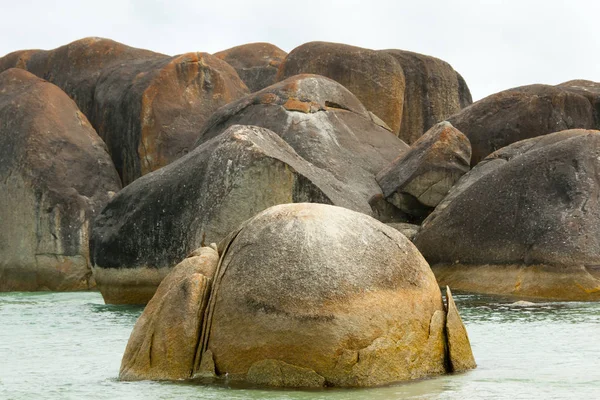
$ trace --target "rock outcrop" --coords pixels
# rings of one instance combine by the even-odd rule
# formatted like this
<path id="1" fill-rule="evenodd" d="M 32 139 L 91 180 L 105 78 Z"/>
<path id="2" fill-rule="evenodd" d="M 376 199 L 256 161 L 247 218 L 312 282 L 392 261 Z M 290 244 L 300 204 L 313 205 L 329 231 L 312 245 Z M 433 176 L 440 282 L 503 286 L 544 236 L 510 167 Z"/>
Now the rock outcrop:
<path id="1" fill-rule="evenodd" d="M 142 60 L 105 70 L 99 78 L 94 95 L 95 100 L 92 121 L 107 144 L 125 185 L 146 174 L 171 163 L 191 150 L 197 137 L 199 127 L 203 125 L 210 115 L 220 107 L 247 94 L 248 90 L 233 68 L 223 61 L 207 53 L 188 53 L 179 56 L 158 60 Z"/>
<path id="2" fill-rule="evenodd" d="M 317 168 L 304 160 L 276 134 L 264 128 L 245 126 L 232 126 L 225 132 L 200 146 L 174 163 L 139 179 L 119 192 L 106 206 L 95 222 L 90 243 L 92 253 L 93 271 L 97 284 L 107 303 L 147 303 L 165 275 L 191 251 L 204 243 L 217 242 L 244 221 L 259 212 L 276 204 L 296 202 L 315 202 L 353 206 L 351 195 L 340 190 L 331 174 Z"/>
<path id="3" fill-rule="evenodd" d="M 374 176 L 407 149 L 407 145 L 374 121 L 371 115 L 352 93 L 335 81 L 319 75 L 297 75 L 230 104 L 215 112 L 202 129 L 197 144 L 210 140 L 233 124 L 256 125 L 269 129 L 276 133 L 309 163 L 334 177 L 340 193 L 348 201 L 335 204 L 368 214 L 372 212 L 367 200 L 382 192 Z"/>
<path id="4" fill-rule="evenodd" d="M 248 89 L 230 65 L 207 53 L 189 53 L 173 57 L 127 46 L 111 40 L 98 38 L 86 38 L 49 51 L 29 51 L 12 53 L 0 60 L 0 67 L 19 66 L 59 86 L 77 103 L 107 145 L 114 163 L 125 185 L 145 174 L 166 165 L 188 152 L 196 137 L 197 130 L 216 109 L 229 102 L 248 94 Z"/>
<path id="5" fill-rule="evenodd" d="M 600 131 L 568 130 L 518 142 L 493 153 L 462 178 L 445 199 L 424 222 L 414 241 L 429 262 L 439 282 L 459 290 L 533 298 L 565 300 L 600 300 L 600 204 L 599 200 L 600 186 Z"/>
<path id="6" fill-rule="evenodd" d="M 103 70 L 142 59 L 152 59 L 157 60 L 170 58 L 166 55 L 132 47 L 107 39 L 92 37 L 78 40 L 52 50 L 22 50 L 11 53 L 0 59 L 0 71 L 15 67 L 25 69 L 33 74 L 58 86 L 74 100 L 81 111 L 91 120 L 94 101 L 94 94 L 97 82 Z"/>
<path id="7" fill-rule="evenodd" d="M 143 366 L 148 366 L 148 342 L 157 329 L 146 321 L 161 321 L 170 337 L 166 349 L 186 349 L 186 364 L 172 369 L 166 364 L 167 371 L 176 371 L 169 379 L 209 377 L 260 385 L 292 387 L 321 387 L 325 386 L 366 387 L 419 378 L 475 367 L 466 332 L 450 295 L 445 309 L 438 285 L 426 262 L 417 250 L 403 235 L 368 216 L 338 207 L 320 204 L 284 204 L 269 208 L 244 223 L 218 245 L 220 260 L 210 286 L 208 301 L 205 296 L 184 296 L 188 286 L 169 276 L 162 285 L 151 304 L 160 304 L 162 308 L 153 307 L 144 313 L 134 329 L 123 362 L 124 366 L 130 365 L 131 355 L 138 354 Z M 157 379 L 151 368 L 121 369 L 123 379 Z M 195 343 L 190 343 L 192 328 L 181 334 L 176 331 L 180 323 L 198 326 L 198 316 L 202 319 L 201 332 Z M 152 352 L 152 364 L 163 365 L 168 362 L 165 352 Z M 162 347 L 168 334 L 154 335 L 154 344 Z M 163 287 L 171 288 L 173 302 L 162 296 Z M 161 312 L 176 307 L 174 319 Z M 196 286 L 194 293 L 207 286 L 204 280 Z M 190 350 L 197 350 L 194 363 L 190 363 Z M 186 320 L 180 309 L 186 310 L 191 321 Z M 196 272 L 190 267 L 188 277 Z"/>
<path id="8" fill-rule="evenodd" d="M 588 129 L 600 129 L 600 117 L 598 89 L 597 83 L 587 81 L 586 85 L 594 90 L 581 89 L 581 85 L 566 83 L 558 86 L 540 85 L 530 85 L 507 90 L 489 96 L 464 109 L 447 120 L 468 137 L 472 146 L 472 155 L 471 164 L 475 165 L 493 152 L 518 141 L 546 134 L 575 128 Z M 596 97 L 592 94 L 596 90 Z"/>
<path id="9" fill-rule="evenodd" d="M 402 50 L 391 49 L 383 51 L 394 57 L 402 67 L 404 73 L 406 86 L 404 93 L 402 120 L 399 136 L 402 140 L 409 144 L 416 142 L 421 135 L 437 123 L 444 120 L 472 103 L 471 93 L 463 77 L 453 69 L 451 65 L 444 61 L 430 56 Z"/>
<path id="10" fill-rule="evenodd" d="M 122 380 L 152 379 L 157 380 L 176 379 L 191 376 L 204 312 L 210 291 L 212 278 L 217 267 L 219 257 L 216 249 L 205 247 L 197 250 L 175 267 L 161 283 L 154 296 L 147 305 L 137 322 L 132 332 L 123 357 L 119 377 Z"/>
<path id="11" fill-rule="evenodd" d="M 414 217 L 425 217 L 439 204 L 462 175 L 469 171 L 470 167 L 471 149 L 469 141 L 463 134 L 447 122 L 441 122 L 433 127 L 411 146 L 409 150 L 380 172 L 376 178 L 387 201 L 405 213 Z"/>
<path id="12" fill-rule="evenodd" d="M 0 231 L 0 291 L 67 290 L 86 289 L 94 285 L 91 275 L 88 243 L 90 222 L 120 188 L 120 182 L 105 145 L 73 101 L 57 87 L 21 69 L 7 69 L 0 76 L 0 220 L 2 224 Z"/>
<path id="13" fill-rule="evenodd" d="M 401 67 L 392 56 L 386 53 L 343 44 L 323 42 L 309 42 L 296 48 L 289 53 L 279 68 L 278 80 L 283 80 L 298 74 L 315 74 L 325 76 L 338 82 L 348 89 L 363 103 L 365 107 L 386 123 L 396 135 L 400 132 L 402 119 L 405 85 L 405 78 Z"/>
<path id="14" fill-rule="evenodd" d="M 279 66 L 286 57 L 287 53 L 276 46 L 269 43 L 251 43 L 238 46 L 213 54 L 234 67 L 240 77 L 244 82 L 251 92 L 256 92 L 275 83 Z"/>

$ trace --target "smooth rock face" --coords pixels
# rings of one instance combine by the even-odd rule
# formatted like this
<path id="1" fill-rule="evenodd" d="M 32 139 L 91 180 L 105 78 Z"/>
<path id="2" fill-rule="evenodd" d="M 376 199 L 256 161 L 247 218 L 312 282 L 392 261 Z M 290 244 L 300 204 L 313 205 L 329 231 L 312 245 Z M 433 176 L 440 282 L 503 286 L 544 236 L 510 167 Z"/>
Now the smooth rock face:
<path id="1" fill-rule="evenodd" d="M 414 242 L 429 262 L 440 283 L 460 290 L 526 297 L 565 300 L 600 300 L 600 225 L 598 208 L 600 157 L 600 131 L 568 130 L 515 143 L 492 154 L 462 178 L 436 210 L 424 222 Z"/>
<path id="2" fill-rule="evenodd" d="M 315 74 L 325 76 L 338 82 L 353 93 L 364 105 L 368 110 L 372 112 L 387 124 L 397 136 L 401 128 L 405 86 L 404 74 L 400 66 L 391 55 L 381 52 L 343 44 L 323 42 L 309 42 L 298 47 L 291 51 L 280 66 L 277 80 L 283 80 L 298 74 Z"/>
<path id="3" fill-rule="evenodd" d="M 278 134 L 286 142 L 304 159 L 323 172 L 333 176 L 342 200 L 335 200 L 334 204 L 369 214 L 373 213 L 367 201 L 381 192 L 374 176 L 408 148 L 406 144 L 373 121 L 370 114 L 355 96 L 337 82 L 322 76 L 312 75 L 298 75 L 278 83 L 217 110 L 201 130 L 197 145 L 215 137 L 233 124 L 255 125 L 267 128 Z"/>
<path id="4" fill-rule="evenodd" d="M 224 133 L 200 146 L 187 155 L 166 167 L 140 178 L 117 194 L 96 219 L 90 243 L 96 281 L 107 303 L 147 302 L 171 267 L 179 262 L 191 251 L 204 243 L 217 242 L 244 221 L 259 212 L 275 204 L 299 202 L 344 203 L 331 175 L 314 167 L 301 158 L 279 136 L 264 128 L 244 126 L 233 126 Z"/>
<path id="5" fill-rule="evenodd" d="M 141 380 L 148 379 L 159 380 L 168 379 L 173 380 L 189 378 L 192 371 L 205 308 L 210 291 L 211 279 L 219 261 L 218 253 L 213 248 L 203 247 L 177 265 L 161 283 L 154 296 L 144 309 L 133 330 L 123 357 L 119 376 L 120 380 Z"/>
<path id="6" fill-rule="evenodd" d="M 278 70 L 281 63 L 286 57 L 287 53 L 276 46 L 269 43 L 250 43 L 231 48 L 214 54 L 214 56 L 226 62 L 234 67 L 239 76 L 251 92 L 256 92 L 275 83 Z"/>
<path id="7" fill-rule="evenodd" d="M 409 150 L 380 172 L 376 178 L 386 199 L 403 212 L 413 216 L 426 216 L 439 204 L 462 175 L 469 171 L 470 167 L 471 147 L 468 139 L 448 122 L 442 122 L 433 127 L 411 146 Z"/>
<path id="8" fill-rule="evenodd" d="M 138 61 L 103 71 L 96 87 L 94 109 L 92 121 L 107 144 L 124 183 L 128 184 L 139 177 L 171 163 L 191 150 L 197 137 L 198 127 L 202 126 L 208 117 L 221 106 L 248 94 L 248 90 L 233 68 L 221 60 L 207 53 L 189 53 L 167 59 Z"/>
<path id="9" fill-rule="evenodd" d="M 269 208 L 246 222 L 219 245 L 221 260 L 215 276 L 203 328 L 202 351 L 210 353 L 219 376 L 266 385 L 283 386 L 371 386 L 444 373 L 447 365 L 446 353 L 445 312 L 439 288 L 425 260 L 404 235 L 368 216 L 345 209 L 321 204 L 285 204 Z"/>
<path id="10" fill-rule="evenodd" d="M 90 222 L 101 210 L 113 194 L 120 189 L 120 182 L 105 145 L 72 100 L 57 87 L 21 69 L 9 69 L 0 74 L 0 219 L 3 227 L 0 231 L 0 291 L 67 290 L 86 289 L 94 285 L 91 275 L 88 242 Z"/>
<path id="11" fill-rule="evenodd" d="M 457 72 L 446 62 L 437 58 L 407 51 L 392 49 L 383 51 L 396 59 L 403 69 L 406 85 L 404 93 L 404 102 L 401 128 L 398 136 L 409 144 L 416 142 L 421 135 L 437 123 L 444 120 L 472 103 L 472 98 L 468 87 L 461 75 Z"/>
<path id="12" fill-rule="evenodd" d="M 219 59 L 206 53 L 189 53 L 173 57 L 127 46 L 111 40 L 98 38 L 86 38 L 49 51 L 19 52 L 7 55 L 0 62 L 0 66 L 19 66 L 57 85 L 73 98 L 106 143 L 115 165 L 125 185 L 145 174 L 168 164 L 189 151 L 197 135 L 197 130 L 216 109 L 229 102 L 248 94 L 248 89 L 231 66 Z"/>
<path id="13" fill-rule="evenodd" d="M 531 85 L 511 89 L 491 95 L 475 103 L 448 119 L 451 124 L 466 135 L 471 142 L 472 150 L 471 165 L 475 165 L 488 155 L 495 151 L 518 141 L 546 134 L 575 128 L 592 129 L 600 129 L 600 115 L 597 101 L 594 105 L 589 92 L 583 93 L 579 90 L 561 86 Z M 599 85 L 592 82 L 589 85 Z"/>

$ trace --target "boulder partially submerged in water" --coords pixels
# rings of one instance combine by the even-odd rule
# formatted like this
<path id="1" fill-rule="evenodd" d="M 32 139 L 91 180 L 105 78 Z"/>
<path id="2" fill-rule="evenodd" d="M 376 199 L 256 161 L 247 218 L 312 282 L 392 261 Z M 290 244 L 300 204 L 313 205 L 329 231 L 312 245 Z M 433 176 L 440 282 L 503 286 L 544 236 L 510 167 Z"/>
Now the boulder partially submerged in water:
<path id="1" fill-rule="evenodd" d="M 57 87 L 21 69 L 7 69 L 0 76 L 0 219 L 2 226 L 0 230 L 0 291 L 63 290 L 82 290 L 92 286 L 88 241 L 90 223 L 112 197 L 121 187 L 120 182 L 105 145 L 73 101 Z"/>
<path id="2" fill-rule="evenodd" d="M 194 310 L 190 318 L 202 317 L 202 329 L 194 345 L 187 345 L 189 350 L 197 350 L 193 364 L 162 374 L 170 379 L 212 376 L 216 379 L 237 380 L 259 385 L 303 387 L 340 386 L 365 387 L 440 374 L 475 367 L 465 331 L 451 299 L 445 309 L 439 288 L 426 262 L 415 247 L 400 233 L 368 216 L 345 209 L 321 204 L 287 204 L 271 207 L 246 222 L 219 245 L 220 260 L 214 276 L 210 281 L 210 294 L 207 302 L 190 297 L 193 306 L 181 304 L 181 308 Z M 148 320 L 156 319 L 148 310 L 134 329 L 121 370 L 121 379 L 157 379 L 156 375 L 147 368 L 129 369 L 133 358 L 149 361 L 141 338 L 149 338 L 152 330 L 142 328 Z M 153 353 L 152 362 L 165 365 L 165 353 Z M 161 289 L 151 304 L 167 304 Z M 167 335 L 155 336 L 155 346 L 164 346 Z M 174 333 L 168 337 L 176 342 L 180 336 Z M 181 343 L 190 343 L 187 335 Z"/>
<path id="3" fill-rule="evenodd" d="M 445 199 L 424 222 L 414 241 L 429 262 L 439 282 L 461 290 L 486 293 L 561 300 L 600 300 L 600 211 L 599 207 L 600 179 L 600 131 L 582 130 L 567 130 L 515 143 L 493 153 L 462 178 Z"/>
<path id="4" fill-rule="evenodd" d="M 196 353 L 196 346 L 202 325 L 203 313 L 209 298 L 211 283 L 219 258 L 215 248 L 202 247 L 178 264 L 161 283 L 155 295 L 147 305 L 136 323 L 124 354 L 119 377 L 123 380 L 148 379 L 178 379 L 191 375 Z"/>

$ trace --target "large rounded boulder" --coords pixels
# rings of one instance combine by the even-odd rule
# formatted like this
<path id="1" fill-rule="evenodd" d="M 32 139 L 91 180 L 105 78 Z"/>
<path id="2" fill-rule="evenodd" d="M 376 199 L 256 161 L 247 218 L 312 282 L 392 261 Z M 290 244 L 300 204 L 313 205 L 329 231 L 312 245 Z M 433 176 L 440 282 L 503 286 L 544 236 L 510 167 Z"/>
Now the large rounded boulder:
<path id="1" fill-rule="evenodd" d="M 240 77 L 248 87 L 251 92 L 256 92 L 275 83 L 279 66 L 288 54 L 273 44 L 260 42 L 258 43 L 251 43 L 238 46 L 213 54 L 234 67 Z"/>
<path id="2" fill-rule="evenodd" d="M 100 135 L 106 142 L 113 159 L 125 185 L 146 174 L 167 165 L 190 151 L 197 137 L 198 129 L 219 107 L 248 94 L 248 90 L 233 68 L 225 62 L 207 53 L 188 53 L 181 55 L 158 60 L 148 59 L 124 64 L 104 70 L 99 79 L 94 94 L 94 107 L 91 120 Z"/>
<path id="3" fill-rule="evenodd" d="M 447 372 L 446 355 L 445 310 L 439 288 L 427 263 L 404 235 L 368 216 L 341 208 L 318 204 L 287 204 L 270 208 L 247 222 L 221 246 L 221 262 L 216 272 L 205 319 L 201 344 L 203 352 L 209 354 L 219 375 L 263 385 L 282 386 L 372 386 Z"/>
<path id="4" fill-rule="evenodd" d="M 461 179 L 423 224 L 414 241 L 429 262 L 439 282 L 462 290 L 524 297 L 567 300 L 600 300 L 600 198 L 600 131 L 582 130 L 567 130 L 515 143 L 490 155 Z"/>
<path id="5" fill-rule="evenodd" d="M 88 241 L 90 223 L 120 188 L 120 182 L 105 145 L 73 101 L 57 87 L 21 69 L 9 69 L 0 74 L 0 217 L 3 227 L 0 231 L 0 291 L 22 290 L 69 290 L 86 289 L 94 285 L 91 275 Z"/>
<path id="6" fill-rule="evenodd" d="M 487 97 L 475 103 L 449 118 L 448 121 L 467 136 L 472 146 L 472 155 L 471 164 L 475 165 L 493 152 L 518 141 L 563 130 L 579 128 L 584 129 L 600 129 L 598 87 L 596 83 L 596 96 L 589 90 L 582 89 L 575 84 L 567 84 L 552 86 L 539 84 L 520 87 L 500 92 Z M 593 82 L 586 84 L 594 88 Z"/>
<path id="7" fill-rule="evenodd" d="M 279 68 L 278 80 L 283 80 L 298 74 L 315 74 L 325 76 L 338 82 L 356 95 L 366 108 L 386 123 L 396 135 L 400 130 L 402 118 L 405 84 L 404 74 L 402 68 L 391 55 L 373 50 L 338 43 L 320 42 L 309 42 L 294 49 L 289 53 Z"/>
<path id="8" fill-rule="evenodd" d="M 75 101 L 82 112 L 90 119 L 93 107 L 95 87 L 103 69 L 142 59 L 165 59 L 170 57 L 166 55 L 128 46 L 113 40 L 95 37 L 88 37 L 70 43 L 51 50 L 22 50 L 11 53 L 0 59 L 0 70 L 16 67 L 24 69 L 41 78 L 45 79 L 59 87 Z"/>
<path id="9" fill-rule="evenodd" d="M 334 80 L 318 75 L 297 75 L 227 105 L 215 112 L 200 131 L 198 145 L 217 136 L 233 124 L 257 125 L 275 132 L 303 158 L 317 168 L 334 177 L 340 193 L 347 199 L 346 204 L 334 203 L 367 214 L 372 213 L 368 201 L 372 196 L 381 194 L 381 190 L 375 179 L 376 174 L 408 149 L 407 145 L 388 130 L 382 127 L 374 117 L 352 93 Z"/>
<path id="10" fill-rule="evenodd" d="M 352 195 L 340 189 L 333 175 L 315 167 L 302 158 L 276 134 L 264 128 L 235 125 L 170 165 L 142 177 L 120 191 L 106 206 L 95 222 L 90 243 L 92 253 L 93 271 L 98 287 L 107 303 L 126 303 L 145 304 L 151 298 L 160 282 L 175 265 L 203 243 L 218 242 L 241 223 L 264 209 L 278 204 L 296 202 L 315 202 L 354 207 Z"/>
<path id="11" fill-rule="evenodd" d="M 403 69 L 406 87 L 405 86 L 401 128 L 399 132 L 399 137 L 409 144 L 416 142 L 424 133 L 437 123 L 444 120 L 472 103 L 471 93 L 463 77 L 446 62 L 437 58 L 404 50 L 391 49 L 382 51 L 393 56 Z"/>
<path id="12" fill-rule="evenodd" d="M 193 298 L 194 306 L 189 305 L 182 294 L 190 291 L 191 278 L 177 286 L 166 282 L 179 281 L 180 272 L 173 271 L 152 301 L 166 309 L 192 310 L 189 319 L 201 318 L 201 334 L 189 345 L 189 335 L 177 324 L 170 325 L 171 339 L 167 344 L 165 334 L 151 335 L 158 330 L 146 323 L 163 314 L 170 321 L 170 316 L 154 307 L 136 325 L 123 360 L 121 379 L 157 379 L 155 372 L 170 379 L 209 378 L 244 382 L 261 386 L 306 387 L 341 386 L 359 387 L 380 385 L 475 367 L 467 335 L 449 291 L 447 309 L 434 277 L 426 262 L 415 247 L 399 232 L 366 215 L 330 205 L 305 203 L 273 206 L 245 222 L 218 245 L 220 259 L 213 276 L 196 280 L 197 289 L 210 287 L 210 294 Z M 148 347 L 149 339 L 158 348 L 196 350 L 194 362 L 186 354 L 187 364 L 170 363 L 164 353 L 152 352 L 152 364 L 165 365 L 167 370 L 155 371 L 149 367 Z M 181 313 L 173 312 L 178 319 Z"/>
<path id="13" fill-rule="evenodd" d="M 0 60 L 0 68 L 20 67 L 57 85 L 74 100 L 107 145 L 114 163 L 125 186 L 145 174 L 166 165 L 185 154 L 191 149 L 197 134 L 197 130 L 216 109 L 247 94 L 249 90 L 229 64 L 207 53 L 189 53 L 172 57 L 142 49 L 133 48 L 108 39 L 96 38 L 85 38 L 49 51 L 36 50 L 11 53 Z"/>

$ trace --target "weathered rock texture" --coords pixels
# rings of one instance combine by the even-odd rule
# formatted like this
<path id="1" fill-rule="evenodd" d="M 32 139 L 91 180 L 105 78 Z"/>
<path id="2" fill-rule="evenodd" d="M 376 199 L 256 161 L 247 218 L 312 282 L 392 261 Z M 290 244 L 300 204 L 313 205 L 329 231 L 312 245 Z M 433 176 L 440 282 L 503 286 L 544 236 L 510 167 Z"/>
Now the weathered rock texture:
<path id="1" fill-rule="evenodd" d="M 2 224 L 0 231 L 0 291 L 63 290 L 87 289 L 92 286 L 88 242 L 90 221 L 104 206 L 112 195 L 120 189 L 120 182 L 105 145 L 72 100 L 57 87 L 21 69 L 9 69 L 0 74 L 0 220 Z"/>
<path id="2" fill-rule="evenodd" d="M 600 95 L 598 95 L 600 84 L 587 81 L 573 81 L 558 86 L 534 85 L 519 87 L 494 94 L 475 103 L 447 120 L 469 138 L 472 146 L 472 155 L 471 164 L 475 165 L 492 152 L 518 141 L 546 134 L 574 128 L 593 129 L 600 129 Z"/>
<path id="3" fill-rule="evenodd" d="M 388 201 L 403 212 L 416 217 L 428 215 L 442 200 L 462 175 L 469 171 L 470 167 L 471 147 L 468 139 L 448 122 L 441 122 L 433 127 L 411 146 L 410 150 L 402 155 L 378 174 L 376 179 L 380 186 L 384 195 Z"/>
<path id="4" fill-rule="evenodd" d="M 291 51 L 280 66 L 277 80 L 282 80 L 298 74 L 316 74 L 328 77 L 338 82 L 355 94 L 368 110 L 372 112 L 387 124 L 396 135 L 400 132 L 402 119 L 405 85 L 405 80 L 402 68 L 391 55 L 381 52 L 337 43 L 319 42 L 311 42 L 302 45 Z"/>
<path id="5" fill-rule="evenodd" d="M 192 373 L 198 340 L 213 275 L 219 260 L 218 252 L 214 248 L 203 247 L 177 265 L 161 283 L 154 296 L 147 305 L 137 322 L 132 332 L 123 357 L 119 376 L 120 380 L 132 380 L 151 379 L 156 380 L 189 378 Z"/>
<path id="6" fill-rule="evenodd" d="M 401 127 L 398 136 L 407 143 L 412 144 L 425 132 L 434 125 L 473 103 L 468 86 L 462 76 L 452 68 L 450 64 L 434 57 L 407 51 L 391 49 L 383 51 L 393 56 L 401 66 L 404 72 L 406 87 L 405 86 Z"/>
<path id="7" fill-rule="evenodd" d="M 440 291 L 427 264 L 415 247 L 401 234 L 370 217 L 342 208 L 319 204 L 287 204 L 272 207 L 247 222 L 220 245 L 221 261 L 215 276 L 205 320 L 201 344 L 203 351 L 210 351 L 218 375 L 259 384 L 294 386 L 372 386 L 447 372 L 445 314 Z"/>
<path id="8" fill-rule="evenodd" d="M 239 76 L 244 82 L 251 92 L 256 92 L 275 83 L 279 66 L 286 57 L 287 53 L 276 46 L 269 43 L 250 43 L 231 48 L 214 54 L 217 57 L 223 60 L 235 68 Z"/>
<path id="9" fill-rule="evenodd" d="M 461 290 L 526 297 L 565 300 L 600 300 L 600 213 L 599 206 L 600 186 L 600 131 L 568 130 L 515 143 L 492 154 L 462 178 L 445 199 L 424 222 L 414 241 L 431 265 L 440 283 Z"/>
<path id="10" fill-rule="evenodd" d="M 458 311 L 449 287 L 446 285 L 446 308 L 447 312 L 446 319 L 446 332 L 448 336 L 448 354 L 449 362 L 452 372 L 463 372 L 477 367 L 469 341 L 468 335 Z"/>
<path id="11" fill-rule="evenodd" d="M 450 372 L 451 364 L 462 369 L 475 367 L 465 330 L 451 298 L 446 313 L 439 288 L 426 262 L 417 250 L 403 235 L 368 216 L 338 207 L 305 203 L 273 206 L 245 222 L 218 245 L 220 260 L 211 283 L 208 303 L 205 295 L 189 296 L 186 292 L 199 292 L 207 287 L 205 280 L 188 289 L 190 279 L 179 281 L 180 265 L 168 276 L 134 328 L 122 366 L 132 365 L 132 354 L 141 368 L 122 369 L 121 379 L 155 379 L 165 377 L 164 371 L 154 375 L 155 365 L 164 367 L 172 380 L 196 377 L 242 381 L 257 385 L 293 387 L 370 386 Z M 175 350 L 186 349 L 181 365 L 167 358 Z M 202 322 L 201 333 L 192 341 L 198 322 Z M 190 350 L 196 351 L 194 362 L 190 363 Z M 169 288 L 168 296 L 163 296 L 164 288 Z M 149 353 L 153 356 L 150 368 Z M 188 275 L 196 272 L 190 268 Z"/>
<path id="12" fill-rule="evenodd" d="M 210 114 L 223 105 L 247 94 L 248 90 L 230 65 L 217 58 L 206 53 L 189 53 L 173 57 L 134 48 L 107 39 L 86 38 L 50 51 L 27 51 L 10 54 L 0 61 L 0 66 L 19 66 L 57 85 L 73 98 L 105 142 L 124 184 L 128 184 L 139 177 L 170 163 L 189 151 L 197 134 L 197 127 L 202 125 Z"/>
<path id="13" fill-rule="evenodd" d="M 269 129 L 276 133 L 302 157 L 315 167 L 334 177 L 338 190 L 346 201 L 335 204 L 368 214 L 372 212 L 367 200 L 382 192 L 375 180 L 375 175 L 407 149 L 407 145 L 388 131 L 375 123 L 370 114 L 352 93 L 335 81 L 319 75 L 297 75 L 223 107 L 213 115 L 202 129 L 197 143 L 200 144 L 218 135 L 233 124 L 256 125 Z"/>
<path id="14" fill-rule="evenodd" d="M 105 208 L 95 221 L 91 242 L 94 277 L 107 303 L 146 303 L 152 296 L 162 278 L 191 251 L 206 242 L 217 242 L 244 221 L 259 212 L 276 204 L 296 202 L 317 202 L 352 206 L 337 186 L 331 174 L 314 167 L 301 158 L 276 134 L 264 128 L 244 126 L 232 126 L 226 132 L 205 143 L 174 163 L 139 179 L 119 192 Z"/>

